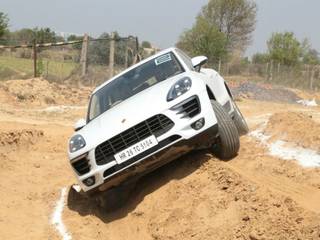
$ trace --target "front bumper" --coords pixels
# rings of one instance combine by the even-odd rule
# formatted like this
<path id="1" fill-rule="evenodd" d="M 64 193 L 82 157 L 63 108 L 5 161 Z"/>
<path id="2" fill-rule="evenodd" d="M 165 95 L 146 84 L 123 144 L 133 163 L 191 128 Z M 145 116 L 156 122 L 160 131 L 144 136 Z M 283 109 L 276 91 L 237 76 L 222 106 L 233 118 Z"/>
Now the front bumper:
<path id="1" fill-rule="evenodd" d="M 177 158 L 193 149 L 201 148 L 210 146 L 214 141 L 217 135 L 217 131 L 218 127 L 216 118 L 206 91 L 204 91 L 195 95 L 191 93 L 183 97 L 175 104 L 164 111 L 159 113 L 164 115 L 171 119 L 174 123 L 174 127 L 161 136 L 157 137 L 159 144 L 153 148 L 148 150 L 144 153 L 137 156 L 120 165 L 115 161 L 102 165 L 97 165 L 95 158 L 95 149 L 92 149 L 86 156 L 90 166 L 90 171 L 82 176 L 76 175 L 83 191 L 85 192 L 98 190 L 103 191 L 122 182 L 131 177 L 144 174 L 153 170 Z M 179 105 L 192 97 L 197 97 L 202 110 L 195 115 L 185 116 L 179 112 Z M 196 130 L 191 126 L 200 119 L 205 119 L 204 125 L 200 130 Z M 85 179 L 94 177 L 94 184 L 89 187 L 84 183 Z"/>

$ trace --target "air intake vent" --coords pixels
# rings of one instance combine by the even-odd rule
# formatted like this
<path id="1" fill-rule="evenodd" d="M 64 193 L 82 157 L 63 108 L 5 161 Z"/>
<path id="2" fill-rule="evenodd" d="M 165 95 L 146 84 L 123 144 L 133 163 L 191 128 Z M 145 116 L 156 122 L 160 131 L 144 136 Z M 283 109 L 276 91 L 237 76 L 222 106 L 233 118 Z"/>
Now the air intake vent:
<path id="1" fill-rule="evenodd" d="M 169 131 L 174 125 L 173 121 L 164 115 L 157 115 L 144 121 L 125 131 L 118 135 L 99 145 L 95 150 L 95 156 L 97 165 L 102 165 L 110 162 L 114 160 L 114 154 L 115 154 L 127 148 L 152 135 L 158 137 Z"/>
<path id="2" fill-rule="evenodd" d="M 201 113 L 201 109 L 199 100 L 197 96 L 194 96 L 177 105 L 172 108 L 172 110 L 178 111 L 177 114 L 181 115 L 181 118 L 191 118 Z"/>
<path id="3" fill-rule="evenodd" d="M 85 174 L 89 172 L 90 170 L 90 166 L 89 161 L 86 156 L 82 158 L 71 163 L 73 167 L 80 176 Z"/>

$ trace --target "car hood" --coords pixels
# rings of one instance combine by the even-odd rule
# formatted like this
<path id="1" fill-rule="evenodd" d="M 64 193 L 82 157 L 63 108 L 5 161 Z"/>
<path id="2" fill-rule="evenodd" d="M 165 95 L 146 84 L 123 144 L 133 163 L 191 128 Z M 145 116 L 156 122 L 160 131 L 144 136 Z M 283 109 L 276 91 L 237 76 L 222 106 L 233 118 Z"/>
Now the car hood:
<path id="1" fill-rule="evenodd" d="M 137 94 L 115 106 L 90 122 L 83 128 L 74 134 L 79 134 L 83 136 L 86 142 L 86 147 L 79 152 L 85 153 L 105 141 L 130 128 L 149 118 L 162 112 L 170 107 L 166 99 L 168 92 L 174 83 L 185 76 L 187 75 L 183 73 L 159 83 Z"/>

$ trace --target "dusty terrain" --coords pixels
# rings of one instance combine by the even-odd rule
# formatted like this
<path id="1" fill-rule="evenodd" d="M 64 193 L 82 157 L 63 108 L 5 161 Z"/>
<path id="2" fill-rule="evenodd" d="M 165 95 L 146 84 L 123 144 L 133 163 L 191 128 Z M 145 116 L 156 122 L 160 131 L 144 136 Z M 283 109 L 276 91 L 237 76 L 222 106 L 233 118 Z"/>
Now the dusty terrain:
<path id="1" fill-rule="evenodd" d="M 139 187 L 134 190 L 128 202 L 118 210 L 112 212 L 101 209 L 83 199 L 62 198 L 65 203 L 61 218 L 67 232 L 64 239 L 158 239 L 251 239 L 320 239 L 320 168 L 304 168 L 294 160 L 286 160 L 270 155 L 267 146 L 252 135 L 241 137 L 241 149 L 238 157 L 228 162 L 219 161 L 208 151 L 194 152 L 164 167 L 140 180 Z M 73 122 L 85 114 L 85 106 L 89 89 L 75 90 L 70 96 L 64 86 L 53 86 L 40 80 L 32 82 L 8 82 L 0 84 L 0 192 L 0 239 L 63 239 L 58 230 L 59 226 L 52 224 L 51 220 L 57 202 L 61 197 L 61 190 L 65 188 L 68 196 L 70 187 L 75 181 L 66 156 L 67 139 L 72 132 Z M 247 98 L 238 103 L 246 117 L 252 131 L 264 127 L 263 134 L 270 136 L 268 142 L 279 140 L 286 141 L 291 145 L 310 149 L 319 153 L 320 107 L 306 107 L 296 104 L 280 103 L 251 100 Z M 25 91 L 28 86 L 33 86 Z"/>

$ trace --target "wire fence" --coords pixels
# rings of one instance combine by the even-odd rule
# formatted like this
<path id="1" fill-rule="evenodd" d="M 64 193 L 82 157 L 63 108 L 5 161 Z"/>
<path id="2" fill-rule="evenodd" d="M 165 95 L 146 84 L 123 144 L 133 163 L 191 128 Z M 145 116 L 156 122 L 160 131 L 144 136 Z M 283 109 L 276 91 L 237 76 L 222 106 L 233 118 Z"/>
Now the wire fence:
<path id="1" fill-rule="evenodd" d="M 110 37 L 95 39 L 85 35 L 82 40 L 66 42 L 39 44 L 35 42 L 27 44 L 4 46 L 0 46 L 0 80 L 17 79 L 25 79 L 33 77 L 42 77 L 50 81 L 62 83 L 66 83 L 86 85 L 96 85 L 105 81 L 129 66 L 140 60 L 139 47 L 138 38 L 133 36 L 125 37 L 120 37 L 112 33 Z"/>
<path id="2" fill-rule="evenodd" d="M 215 69 L 219 72 L 224 76 L 234 76 L 234 78 L 239 77 L 242 79 L 253 81 L 257 81 L 289 87 L 305 89 L 317 91 L 320 90 L 320 65 L 309 65 L 287 66 L 282 65 L 279 63 L 270 62 L 264 64 L 242 63 L 218 63 L 212 66 Z"/>
<path id="3" fill-rule="evenodd" d="M 122 37 L 112 34 L 105 37 L 96 39 L 86 35 L 76 41 L 39 44 L 36 41 L 32 43 L 22 44 L 17 41 L 11 40 L 11 44 L 17 45 L 6 46 L 0 45 L 0 80 L 17 79 L 25 79 L 33 77 L 42 77 L 50 81 L 74 84 L 95 86 L 107 80 L 116 74 L 142 59 L 143 58 L 153 54 L 158 50 L 152 49 L 148 49 L 148 51 L 143 51 L 139 46 L 138 38 L 132 36 Z M 301 65 L 292 67 L 279 64 L 281 63 L 270 62 L 263 64 L 256 64 L 239 61 L 235 63 L 228 62 L 224 63 L 220 62 L 209 67 L 214 68 L 224 76 L 239 76 L 252 81 L 260 81 L 268 83 L 312 90 L 320 90 L 320 65 Z"/>

